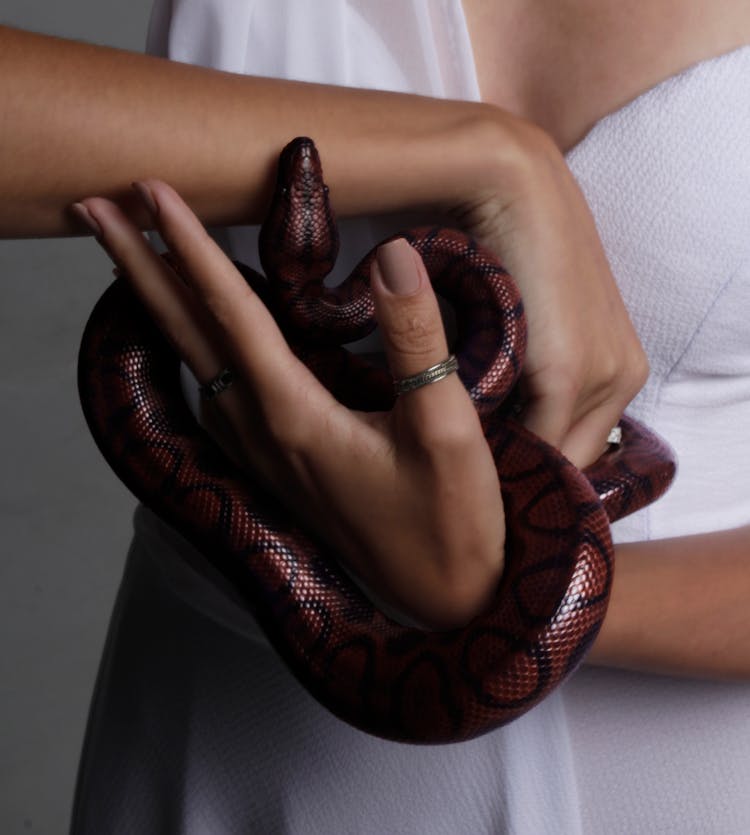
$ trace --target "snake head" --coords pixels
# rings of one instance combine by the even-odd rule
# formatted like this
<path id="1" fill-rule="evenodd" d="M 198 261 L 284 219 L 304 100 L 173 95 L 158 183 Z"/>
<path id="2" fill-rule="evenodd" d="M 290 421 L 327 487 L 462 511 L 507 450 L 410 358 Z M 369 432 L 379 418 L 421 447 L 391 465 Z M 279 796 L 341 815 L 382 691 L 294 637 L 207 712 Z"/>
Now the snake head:
<path id="1" fill-rule="evenodd" d="M 337 227 L 328 199 L 328 188 L 323 180 L 321 162 L 313 141 L 306 137 L 297 137 L 286 146 L 280 156 L 276 186 L 267 218 L 261 229 L 259 246 L 263 268 L 268 278 L 283 285 L 291 279 L 298 290 L 309 284 L 321 285 L 324 278 L 333 268 L 338 252 L 339 241 Z"/>

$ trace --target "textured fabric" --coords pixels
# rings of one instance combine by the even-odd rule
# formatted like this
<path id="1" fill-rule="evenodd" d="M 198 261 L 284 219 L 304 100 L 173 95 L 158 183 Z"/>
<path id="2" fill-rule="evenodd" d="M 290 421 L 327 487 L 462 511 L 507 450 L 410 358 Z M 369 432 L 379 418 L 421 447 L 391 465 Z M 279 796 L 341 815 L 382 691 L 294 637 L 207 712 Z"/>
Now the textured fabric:
<path id="1" fill-rule="evenodd" d="M 628 410 L 668 438 L 678 454 L 678 477 L 672 489 L 658 503 L 614 526 L 617 539 L 633 541 L 721 529 L 750 523 L 750 474 L 744 441 L 750 421 L 750 117 L 750 47 L 695 67 L 657 86 L 624 109 L 604 119 L 569 156 L 569 162 L 591 205 L 609 259 L 652 366 L 651 379 Z M 589 668 L 579 671 L 564 688 L 585 832 L 738 835 L 750 831 L 750 685 L 689 681 Z"/>
<path id="2" fill-rule="evenodd" d="M 552 698 L 513 725 L 470 743 L 428 749 L 382 742 L 345 726 L 319 707 L 289 676 L 251 618 L 206 561 L 149 512 L 138 510 L 135 537 L 100 673 L 79 781 L 74 833 L 383 833 L 565 833 L 750 833 L 750 690 L 744 685 L 706 684 L 585 669 Z M 702 64 L 662 84 L 603 121 L 568 156 L 590 202 L 614 270 L 651 360 L 653 376 L 632 409 L 671 440 L 683 459 L 673 496 L 617 528 L 622 540 L 717 528 L 748 521 L 749 478 L 732 441 L 750 416 L 750 353 L 742 318 L 748 312 L 748 153 L 750 49 Z M 460 0 L 393 2 L 276 0 L 160 0 L 155 7 L 149 43 L 152 52 L 233 71 L 473 99 L 479 91 Z M 350 245 L 340 259 L 339 276 L 395 222 L 348 223 L 342 231 Z M 223 242 L 241 260 L 256 261 L 254 237 L 246 230 L 229 230 Z"/>
<path id="3" fill-rule="evenodd" d="M 657 86 L 620 111 L 606 118 L 568 155 L 568 161 L 587 198 L 619 286 L 650 361 L 651 377 L 628 410 L 666 437 L 678 452 L 678 479 L 663 500 L 614 526 L 619 540 L 640 540 L 728 528 L 750 522 L 750 481 L 741 436 L 750 424 L 750 333 L 747 326 L 750 297 L 750 51 L 750 46 L 696 67 Z"/>

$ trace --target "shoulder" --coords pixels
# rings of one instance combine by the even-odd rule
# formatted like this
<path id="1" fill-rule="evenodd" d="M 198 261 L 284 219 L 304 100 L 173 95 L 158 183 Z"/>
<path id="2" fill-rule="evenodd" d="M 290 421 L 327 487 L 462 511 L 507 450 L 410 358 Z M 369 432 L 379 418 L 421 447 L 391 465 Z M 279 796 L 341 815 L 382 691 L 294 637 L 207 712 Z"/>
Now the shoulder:
<path id="1" fill-rule="evenodd" d="M 744 0 L 597 0 L 563 0 L 570 5 L 571 18 L 576 22 L 565 46 L 559 46 L 561 61 L 566 63 L 569 74 L 560 73 L 558 94 L 567 104 L 570 122 L 562 128 L 572 145 L 595 122 L 666 79 L 700 62 L 729 52 L 750 42 L 750 3 Z"/>
<path id="2" fill-rule="evenodd" d="M 573 145 L 600 119 L 665 79 L 699 62 L 750 43 L 750 3 L 746 0 L 527 0 L 512 0 L 493 4 L 464 0 L 467 22 L 475 50 L 478 77 L 484 98 L 542 125 L 565 148 Z"/>

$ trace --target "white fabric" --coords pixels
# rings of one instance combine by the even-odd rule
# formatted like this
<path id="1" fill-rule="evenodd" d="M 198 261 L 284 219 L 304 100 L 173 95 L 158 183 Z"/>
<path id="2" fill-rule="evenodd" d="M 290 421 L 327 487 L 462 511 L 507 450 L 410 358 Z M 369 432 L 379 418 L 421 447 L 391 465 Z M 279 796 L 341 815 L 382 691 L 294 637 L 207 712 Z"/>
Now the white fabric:
<path id="1" fill-rule="evenodd" d="M 503 832 L 554 835 L 578 832 L 576 795 L 570 788 L 572 765 L 560 700 L 549 701 L 505 730 L 460 745 L 410 746 L 387 742 L 361 732 L 334 718 L 302 689 L 267 643 L 248 639 L 241 619 L 249 616 L 237 607 L 235 622 L 228 625 L 204 613 L 174 593 L 164 569 L 165 550 L 175 536 L 140 507 L 136 522 L 156 532 L 153 537 L 137 536 L 130 553 L 107 642 L 89 722 L 75 806 L 72 835 L 347 835 L 496 835 Z M 558 770 L 538 768 L 544 760 L 555 764 Z"/>
<path id="2" fill-rule="evenodd" d="M 619 539 L 636 539 L 715 529 L 750 522 L 750 476 L 740 432 L 750 423 L 750 348 L 744 320 L 750 310 L 750 48 L 702 64 L 663 83 L 603 121 L 569 154 L 569 163 L 587 194 L 620 286 L 650 358 L 653 374 L 631 410 L 670 439 L 680 455 L 680 474 L 671 494 L 655 507 L 616 526 Z M 530 715 L 476 743 L 425 750 L 379 743 L 364 747 L 373 769 L 363 790 L 361 773 L 347 765 L 336 772 L 335 793 L 324 793 L 315 773 L 290 778 L 283 745 L 299 720 L 329 722 L 309 712 L 302 693 L 296 715 L 267 724 L 265 733 L 280 744 L 265 751 L 268 781 L 289 798 L 275 820 L 266 819 L 257 831 L 330 832 L 578 833 L 733 833 L 750 832 L 750 695 L 746 685 L 701 684 L 587 669 Z M 479 91 L 460 1 L 275 0 L 164 0 L 155 7 L 150 47 L 175 59 L 249 73 L 475 99 Z M 247 638 L 258 637 L 249 618 L 170 553 L 177 543 L 159 522 L 141 512 L 138 524 L 144 548 L 151 550 L 183 600 Z M 359 255 L 385 230 L 352 224 L 345 232 Z M 231 229 L 228 242 L 237 258 L 254 260 L 253 237 Z M 336 730 L 325 755 L 350 765 L 345 748 L 353 738 L 344 728 Z M 272 700 L 275 683 L 258 676 L 258 691 Z M 354 259 L 343 256 L 342 273 Z"/>
<path id="3" fill-rule="evenodd" d="M 652 375 L 629 410 L 668 439 L 678 453 L 679 469 L 675 485 L 661 501 L 614 526 L 616 539 L 633 541 L 722 529 L 750 523 L 750 460 L 746 440 L 750 419 L 750 80 L 750 48 L 745 48 L 671 78 L 601 122 L 567 158 L 592 208 L 608 256 L 651 363 Z M 678 680 L 591 668 L 580 670 L 564 688 L 585 833 L 750 833 L 750 685 Z"/>
<path id="4" fill-rule="evenodd" d="M 586 195 L 619 286 L 650 360 L 652 376 L 628 410 L 668 439 L 677 452 L 680 470 L 676 482 L 664 499 L 615 527 L 619 539 L 638 540 L 722 529 L 750 523 L 750 482 L 743 434 L 750 425 L 750 333 L 747 326 L 750 298 L 750 47 L 705 63 L 657 86 L 627 107 L 603 120 L 567 158 Z"/>
<path id="5" fill-rule="evenodd" d="M 570 748 L 566 734 L 564 710 L 561 699 L 547 699 L 534 713 L 497 732 L 463 744 L 440 746 L 416 746 L 386 742 L 353 729 L 321 708 L 301 687 L 281 663 L 246 611 L 230 607 L 202 582 L 201 610 L 238 634 L 256 657 L 257 676 L 250 684 L 254 692 L 249 703 L 283 703 L 284 710 L 254 717 L 230 716 L 235 729 L 245 723 L 247 740 L 238 735 L 234 744 L 258 751 L 257 735 L 263 736 L 262 756 L 249 767 L 265 773 L 264 780 L 280 798 L 284 813 L 254 823 L 259 832 L 276 832 L 283 816 L 289 835 L 327 835 L 331 833 L 382 833 L 491 835 L 499 832 L 540 835 L 579 832 L 577 801 Z M 165 541 L 171 539 L 172 548 L 186 548 L 169 529 L 141 507 L 139 521 L 149 532 L 136 540 L 146 557 L 161 567 L 169 583 L 175 575 L 164 569 Z M 222 716 L 196 712 L 194 734 L 222 735 L 216 724 Z M 201 784 L 207 781 L 202 762 L 191 762 L 190 749 L 185 754 L 185 762 L 196 771 L 192 802 L 200 806 Z M 321 775 L 299 765 L 324 761 L 326 768 Z M 225 796 L 234 803 L 238 784 L 224 783 Z M 216 708 L 222 707 L 222 697 L 215 693 Z M 540 761 L 554 764 L 554 768 L 539 768 Z M 248 757 L 240 749 L 236 758 Z M 291 744 L 302 737 L 302 746 Z M 286 760 L 297 760 L 293 769 Z"/>

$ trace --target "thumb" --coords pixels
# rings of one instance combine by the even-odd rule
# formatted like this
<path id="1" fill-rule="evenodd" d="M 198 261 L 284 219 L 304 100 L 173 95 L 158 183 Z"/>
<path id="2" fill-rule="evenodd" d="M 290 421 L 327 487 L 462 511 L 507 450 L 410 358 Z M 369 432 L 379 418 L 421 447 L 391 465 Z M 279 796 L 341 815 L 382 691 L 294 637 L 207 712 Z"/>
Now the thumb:
<path id="1" fill-rule="evenodd" d="M 376 317 L 381 331 L 387 360 L 394 379 L 399 380 L 420 373 L 429 367 L 445 360 L 448 356 L 448 346 L 437 300 L 421 258 L 404 238 L 397 238 L 379 247 L 372 267 L 371 280 Z"/>
<path id="2" fill-rule="evenodd" d="M 402 237 L 383 245 L 378 250 L 372 269 L 371 281 L 376 315 L 389 367 L 395 381 L 402 381 L 445 361 L 450 354 L 437 300 L 421 257 Z M 391 414 L 394 421 L 396 447 L 411 454 L 416 448 L 434 456 L 475 429 L 480 433 L 476 411 L 457 373 L 449 373 L 435 381 L 401 393 Z"/>

